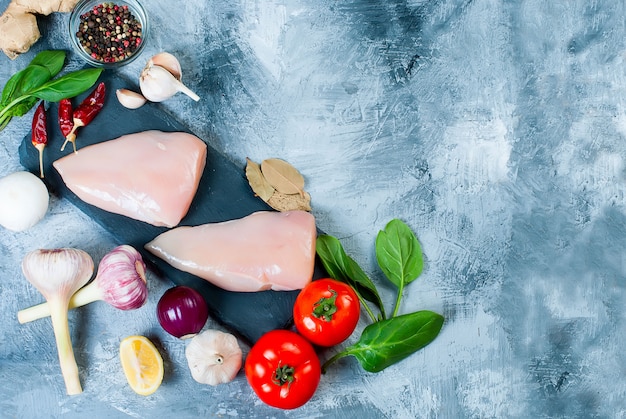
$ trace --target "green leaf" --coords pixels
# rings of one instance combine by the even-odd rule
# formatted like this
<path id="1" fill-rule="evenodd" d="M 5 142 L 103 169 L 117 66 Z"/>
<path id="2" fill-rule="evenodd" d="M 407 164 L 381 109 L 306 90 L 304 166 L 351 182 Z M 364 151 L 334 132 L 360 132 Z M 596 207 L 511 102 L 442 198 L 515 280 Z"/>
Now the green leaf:
<path id="1" fill-rule="evenodd" d="M 415 235 L 406 224 L 397 219 L 393 219 L 386 225 L 385 229 L 379 232 L 376 239 L 376 255 L 378 263 L 380 267 L 387 277 L 396 287 L 401 288 L 416 279 L 423 272 L 423 257 L 421 247 Z"/>
<path id="2" fill-rule="evenodd" d="M 354 260 L 346 254 L 339 240 L 332 236 L 328 235 L 321 235 L 317 237 L 316 248 L 317 253 L 323 265 L 330 276 L 335 279 L 349 284 L 355 291 L 362 300 L 364 299 L 375 304 L 381 314 L 382 318 L 386 317 L 385 311 L 379 294 L 374 284 L 371 280 Z M 373 321 L 377 321 L 375 317 L 363 300 L 364 307 L 368 312 Z"/>
<path id="3" fill-rule="evenodd" d="M 423 256 L 420 244 L 415 235 L 407 225 L 398 219 L 393 219 L 386 225 L 385 229 L 379 232 L 376 239 L 376 257 L 379 266 L 386 276 L 398 289 L 398 294 L 392 317 L 395 316 L 398 311 L 404 287 L 419 277 L 423 270 Z"/>
<path id="4" fill-rule="evenodd" d="M 342 357 L 350 355 L 355 357 L 366 372 L 379 372 L 392 365 L 406 358 L 433 341 L 438 335 L 444 323 L 444 317 L 435 312 L 423 310 L 387 319 L 368 325 L 364 330 L 358 342 L 332 357 L 323 365 L 323 371 L 331 363 Z"/>
<path id="5" fill-rule="evenodd" d="M 41 86 L 50 80 L 52 76 L 46 67 L 36 64 L 28 66 L 22 70 L 14 74 L 7 82 L 2 92 L 2 98 L 0 102 L 0 108 L 4 108 L 15 99 L 20 97 L 26 94 L 30 91 Z"/>
<path id="6" fill-rule="evenodd" d="M 9 110 L 8 114 L 12 117 L 20 117 L 26 114 L 39 100 L 38 98 L 34 97 L 29 97 L 21 102 L 15 105 Z"/>
<path id="7" fill-rule="evenodd" d="M 89 69 L 79 70 L 65 75 L 54 80 L 48 82 L 29 93 L 40 99 L 52 102 L 57 102 L 62 99 L 74 97 L 92 87 L 95 83 L 103 70 L 99 68 L 91 68 Z"/>
<path id="8" fill-rule="evenodd" d="M 51 75 L 51 77 L 55 77 L 59 73 L 63 67 L 65 60 L 66 55 L 65 51 L 61 50 L 46 50 L 37 54 L 34 58 L 29 65 L 39 65 L 47 68 Z"/>

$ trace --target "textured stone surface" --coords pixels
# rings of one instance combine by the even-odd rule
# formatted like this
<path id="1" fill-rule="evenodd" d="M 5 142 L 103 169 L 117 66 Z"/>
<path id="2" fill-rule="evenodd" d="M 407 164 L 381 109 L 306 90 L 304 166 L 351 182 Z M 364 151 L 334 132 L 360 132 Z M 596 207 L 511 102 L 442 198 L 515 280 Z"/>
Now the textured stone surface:
<path id="1" fill-rule="evenodd" d="M 353 359 L 343 359 L 324 376 L 315 397 L 301 409 L 285 412 L 264 406 L 252 393 L 241 373 L 233 383 L 215 388 L 199 385 L 192 380 L 184 358 L 184 343 L 162 333 L 153 314 L 157 299 L 171 283 L 150 273 L 150 303 L 136 312 L 120 312 L 100 302 L 72 312 L 69 320 L 85 393 L 66 397 L 48 320 L 19 326 L 14 313 L 42 298 L 23 278 L 19 266 L 23 254 L 37 247 L 80 246 L 98 260 L 116 244 L 111 236 L 67 202 L 53 198 L 47 218 L 25 233 L 0 233 L 0 310 L 4 319 L 0 339 L 0 407 L 3 417 L 365 417 L 626 417 L 626 359 L 624 355 L 626 293 L 624 163 L 626 148 L 625 6 L 620 2 L 600 0 L 500 2 L 495 0 L 383 1 L 294 1 L 204 2 L 197 0 L 179 3 L 143 0 L 153 24 L 144 58 L 164 49 L 180 57 L 185 83 L 203 97 L 199 104 L 179 95 L 161 105 L 236 164 L 277 156 L 291 162 L 304 173 L 320 229 L 339 237 L 348 251 L 376 281 L 384 281 L 373 256 L 374 235 L 392 218 L 402 218 L 418 234 L 427 259 L 423 276 L 406 290 L 402 312 L 428 308 L 445 314 L 447 321 L 437 340 L 414 356 L 377 374 L 364 373 Z M 144 399 L 131 392 L 120 369 L 117 352 L 120 339 L 133 333 L 151 336 L 165 355 L 166 381 L 155 394 Z M 0 131 L 0 176 L 20 169 L 17 146 L 29 129 L 32 112 Z M 68 47 L 67 14 L 41 18 L 43 38 L 32 50 Z M 13 61 L 0 56 L 0 86 L 33 57 L 32 52 Z M 120 70 L 129 77 L 139 74 L 143 58 Z M 395 298 L 392 288 L 382 284 L 385 302 L 390 306 Z M 77 69 L 83 65 L 71 56 L 67 69 Z"/>

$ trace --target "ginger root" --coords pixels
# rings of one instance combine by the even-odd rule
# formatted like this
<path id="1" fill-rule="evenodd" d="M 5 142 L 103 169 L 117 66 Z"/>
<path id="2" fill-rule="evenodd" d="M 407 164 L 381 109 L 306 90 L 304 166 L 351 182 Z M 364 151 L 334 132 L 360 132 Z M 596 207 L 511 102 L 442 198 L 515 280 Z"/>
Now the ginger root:
<path id="1" fill-rule="evenodd" d="M 70 12 L 79 0 L 12 0 L 8 7 L 0 17 L 0 49 L 11 59 L 15 59 L 21 54 L 27 52 L 32 45 L 39 39 L 41 35 L 37 24 L 36 15 L 48 15 L 55 12 Z"/>

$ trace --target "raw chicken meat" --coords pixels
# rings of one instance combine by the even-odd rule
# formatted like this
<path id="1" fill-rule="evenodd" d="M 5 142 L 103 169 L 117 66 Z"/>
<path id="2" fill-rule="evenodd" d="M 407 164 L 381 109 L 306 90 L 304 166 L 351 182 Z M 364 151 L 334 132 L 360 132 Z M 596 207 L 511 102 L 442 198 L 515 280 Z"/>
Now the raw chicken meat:
<path id="1" fill-rule="evenodd" d="M 82 200 L 103 210 L 122 215 L 157 226 L 175 227 L 186 214 L 196 193 L 206 163 L 207 147 L 202 140 L 190 134 L 179 132 L 146 131 L 128 135 L 82 148 L 79 152 L 70 154 L 54 162 L 53 165 L 60 174 L 67 187 Z"/>
<path id="2" fill-rule="evenodd" d="M 225 290 L 243 292 L 251 292 L 271 289 L 279 291 L 301 289 L 312 280 L 314 267 L 316 234 L 315 219 L 310 213 L 303 211 L 290 211 L 282 212 L 260 211 L 240 219 L 191 227 L 181 226 L 161 234 L 145 246 L 146 249 L 176 268 L 204 279 Z"/>

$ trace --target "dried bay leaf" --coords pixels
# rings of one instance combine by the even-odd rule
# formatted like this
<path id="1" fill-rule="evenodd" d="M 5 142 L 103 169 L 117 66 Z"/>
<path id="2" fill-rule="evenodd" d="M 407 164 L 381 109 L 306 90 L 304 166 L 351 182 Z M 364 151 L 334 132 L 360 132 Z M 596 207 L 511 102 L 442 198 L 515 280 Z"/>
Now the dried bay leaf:
<path id="1" fill-rule="evenodd" d="M 311 199 L 310 194 L 304 191 L 303 191 L 302 195 L 298 194 L 286 194 L 276 191 L 267 202 L 271 207 L 279 211 L 289 211 L 294 210 L 311 211 L 310 203 Z"/>
<path id="2" fill-rule="evenodd" d="M 254 193 L 266 202 L 271 198 L 275 191 L 274 187 L 267 181 L 261 170 L 261 166 L 248 158 L 246 158 L 247 162 L 245 172 L 249 183 Z"/>
<path id="3" fill-rule="evenodd" d="M 287 162 L 281 159 L 272 158 L 261 161 L 261 172 L 269 184 L 280 193 L 287 194 L 298 194 L 303 197 L 304 193 L 304 178 L 297 169 Z"/>

